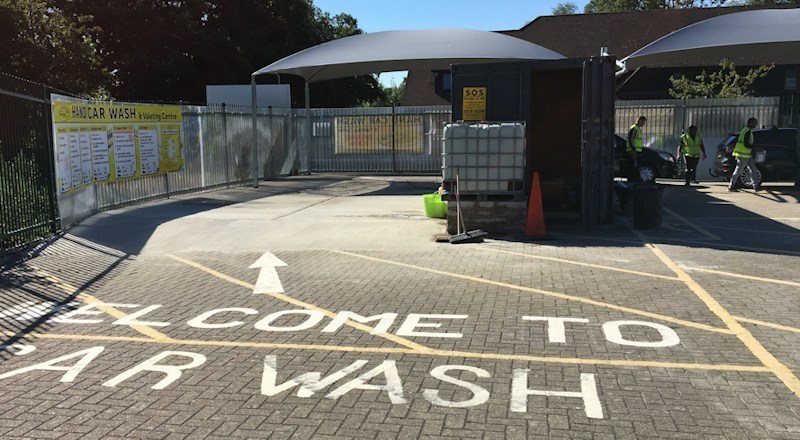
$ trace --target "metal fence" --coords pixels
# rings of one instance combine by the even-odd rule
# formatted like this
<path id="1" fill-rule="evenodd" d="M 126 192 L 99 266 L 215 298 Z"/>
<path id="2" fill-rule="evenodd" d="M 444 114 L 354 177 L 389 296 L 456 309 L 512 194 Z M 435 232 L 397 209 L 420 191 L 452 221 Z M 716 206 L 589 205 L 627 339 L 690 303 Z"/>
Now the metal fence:
<path id="1" fill-rule="evenodd" d="M 53 153 L 50 90 L 42 85 L 0 74 L 0 251 L 22 245 L 52 233 L 62 226 L 72 224 L 95 212 L 128 204 L 170 197 L 175 194 L 203 191 L 252 181 L 255 168 L 260 180 L 300 172 L 396 172 L 441 173 L 441 141 L 444 124 L 451 120 L 450 106 L 329 109 L 311 109 L 309 131 L 306 110 L 261 108 L 256 109 L 256 130 L 257 166 L 253 166 L 253 117 L 250 106 L 183 106 L 182 144 L 183 168 L 178 172 L 138 179 L 97 184 L 56 195 Z M 780 98 L 739 98 L 735 99 L 635 101 L 617 101 L 616 132 L 623 135 L 639 115 L 649 118 L 643 134 L 649 147 L 673 152 L 682 130 L 697 124 L 708 146 L 716 144 L 730 132 L 737 131 L 751 115 L 757 117 L 762 125 L 779 124 Z M 58 99 L 74 99 L 59 95 Z"/>
<path id="2" fill-rule="evenodd" d="M 50 90 L 44 86 L 0 73 L 0 251 L 28 243 L 38 238 L 52 233 L 57 229 L 58 219 L 55 201 L 55 183 L 53 159 L 49 146 L 51 133 L 49 96 Z"/>
<path id="3" fill-rule="evenodd" d="M 635 123 L 639 116 L 644 116 L 648 119 L 643 130 L 645 145 L 651 148 L 675 153 L 682 132 L 692 125 L 697 125 L 707 147 L 712 148 L 727 137 L 729 133 L 738 132 L 746 123 L 749 117 L 756 117 L 762 126 L 780 125 L 780 97 L 752 97 L 746 98 L 667 100 L 617 101 L 615 119 L 617 133 L 625 137 L 631 125 Z"/>

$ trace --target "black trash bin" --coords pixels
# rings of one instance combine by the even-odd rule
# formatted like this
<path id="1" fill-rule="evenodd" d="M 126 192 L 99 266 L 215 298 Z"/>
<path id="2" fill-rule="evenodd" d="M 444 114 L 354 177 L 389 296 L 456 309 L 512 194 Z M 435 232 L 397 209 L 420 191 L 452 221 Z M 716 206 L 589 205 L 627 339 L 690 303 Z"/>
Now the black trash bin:
<path id="1" fill-rule="evenodd" d="M 656 184 L 640 184 L 633 187 L 633 224 L 635 229 L 650 229 L 660 227 L 662 222 L 662 199 L 663 187 Z"/>

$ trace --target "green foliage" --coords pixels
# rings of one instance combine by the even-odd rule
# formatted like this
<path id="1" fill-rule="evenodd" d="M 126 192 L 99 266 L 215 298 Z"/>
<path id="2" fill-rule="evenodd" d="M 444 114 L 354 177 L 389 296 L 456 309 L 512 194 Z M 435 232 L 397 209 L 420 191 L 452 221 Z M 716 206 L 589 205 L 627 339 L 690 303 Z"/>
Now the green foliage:
<path id="1" fill-rule="evenodd" d="M 109 84 L 111 77 L 108 69 L 104 68 L 97 46 L 87 35 L 96 30 L 90 22 L 91 18 L 81 14 L 70 16 L 53 7 L 52 2 L 41 0 L 0 0 L 0 52 L 0 70 L 34 81 L 47 83 L 77 94 L 88 94 L 93 93 Z"/>
<path id="2" fill-rule="evenodd" d="M 752 96 L 752 84 L 758 79 L 764 77 L 774 68 L 774 64 L 752 68 L 743 76 L 737 72 L 733 63 L 728 60 L 722 60 L 719 70 L 709 73 L 704 70 L 693 79 L 682 76 L 680 78 L 670 77 L 671 87 L 669 92 L 672 97 L 680 99 L 701 98 L 726 98 Z"/>
<path id="3" fill-rule="evenodd" d="M 367 107 L 390 107 L 394 105 L 401 105 L 406 84 L 406 79 L 405 77 L 399 85 L 392 84 L 391 86 L 387 87 L 380 85 L 382 92 L 380 96 L 375 99 L 362 103 L 362 106 Z"/>
<path id="4" fill-rule="evenodd" d="M 578 6 L 573 2 L 569 1 L 567 2 L 559 2 L 556 6 L 552 8 L 552 15 L 556 16 L 559 15 L 573 15 L 578 13 Z"/>
<path id="5" fill-rule="evenodd" d="M 122 6 L 118 0 L 24 0 L 48 5 L 49 9 L 76 27 L 76 38 L 93 49 L 106 73 L 111 72 L 109 81 L 90 81 L 94 86 L 89 91 L 95 96 L 111 96 L 119 100 L 131 100 L 204 102 L 206 84 L 248 84 L 251 73 L 266 65 L 306 48 L 331 40 L 360 33 L 356 19 L 346 14 L 331 15 L 316 8 L 311 0 L 127 0 Z M 373 76 L 362 77 L 312 84 L 312 106 L 350 106 L 380 96 L 381 90 Z M 292 84 L 292 101 L 295 106 L 303 106 L 303 81 L 282 75 L 281 82 Z M 63 84 L 62 78 L 50 74 L 35 79 L 57 85 Z M 34 71 L 51 62 L 45 57 L 29 64 Z M 17 69 L 2 69 L 21 76 L 31 77 Z M 67 70 L 71 76 L 84 77 L 79 70 Z M 16 2 L 12 0 L 0 0 L 0 4 Z M 10 52 L 20 52 L 12 44 Z M 262 79 L 273 83 L 276 77 Z"/>
<path id="6" fill-rule="evenodd" d="M 584 8 L 585 13 L 621 12 L 635 10 L 664 9 L 674 9 L 700 7 L 722 6 L 726 4 L 728 0 L 590 0 Z"/>
<path id="7" fill-rule="evenodd" d="M 21 152 L 13 157 L 6 157 L 0 150 L 0 201 L 3 201 L 3 208 L 11 211 L 0 217 L 0 251 L 16 247 L 27 243 L 36 238 L 46 236 L 51 229 L 50 205 L 47 187 L 41 183 L 45 180 L 36 160 L 25 152 Z"/>

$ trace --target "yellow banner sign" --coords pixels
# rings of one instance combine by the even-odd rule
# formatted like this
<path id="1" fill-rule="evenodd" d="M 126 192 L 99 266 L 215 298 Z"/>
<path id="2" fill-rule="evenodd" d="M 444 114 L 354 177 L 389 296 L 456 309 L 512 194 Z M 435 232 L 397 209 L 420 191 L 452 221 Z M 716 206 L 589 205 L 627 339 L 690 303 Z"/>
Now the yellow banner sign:
<path id="1" fill-rule="evenodd" d="M 182 122 L 181 106 L 159 106 L 115 104 L 94 104 L 75 102 L 54 102 L 54 123 L 120 123 L 151 122 Z"/>
<path id="2" fill-rule="evenodd" d="M 335 154 L 379 154 L 393 151 L 401 153 L 422 153 L 424 141 L 424 131 L 422 115 L 378 115 L 374 116 L 350 116 L 334 118 L 335 138 Z"/>
<path id="3" fill-rule="evenodd" d="M 183 165 L 181 149 L 182 115 L 180 106 L 154 106 L 138 104 L 122 104 L 87 102 L 54 101 L 52 107 L 55 132 L 55 154 L 59 192 L 63 193 L 97 183 L 159 175 L 180 170 Z"/>
<path id="4" fill-rule="evenodd" d="M 466 121 L 486 121 L 487 87 L 463 87 L 462 119 Z"/>

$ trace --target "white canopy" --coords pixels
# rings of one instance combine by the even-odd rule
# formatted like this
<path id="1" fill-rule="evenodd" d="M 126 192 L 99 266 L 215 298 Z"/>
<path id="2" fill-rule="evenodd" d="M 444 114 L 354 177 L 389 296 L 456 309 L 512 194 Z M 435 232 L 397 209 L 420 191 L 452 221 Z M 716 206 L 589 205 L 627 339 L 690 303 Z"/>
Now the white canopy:
<path id="1" fill-rule="evenodd" d="M 449 70 L 451 64 L 551 59 L 564 59 L 562 55 L 538 45 L 510 36 L 493 32 L 465 29 L 444 28 L 440 29 L 389 31 L 356 35 L 324 43 L 301 51 L 277 61 L 257 71 L 252 75 L 271 74 L 290 74 L 302 77 L 308 82 L 313 82 L 383 72 L 409 70 Z"/>
<path id="2" fill-rule="evenodd" d="M 800 64 L 800 9 L 770 9 L 754 10 L 723 15 L 692 24 L 669 34 L 645 46 L 624 59 L 628 69 L 640 67 L 692 66 L 708 66 L 717 65 L 723 59 L 728 59 L 739 65 L 771 64 Z"/>

